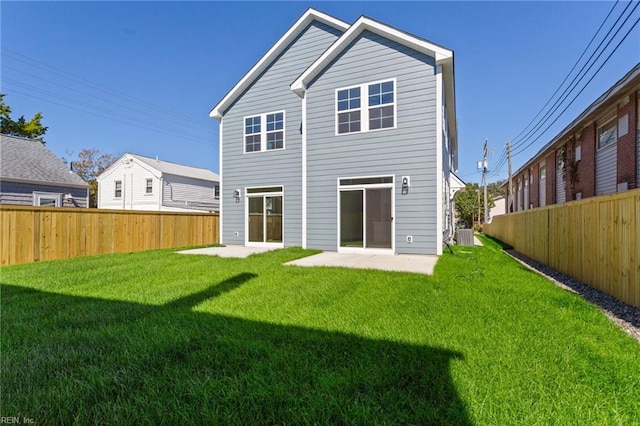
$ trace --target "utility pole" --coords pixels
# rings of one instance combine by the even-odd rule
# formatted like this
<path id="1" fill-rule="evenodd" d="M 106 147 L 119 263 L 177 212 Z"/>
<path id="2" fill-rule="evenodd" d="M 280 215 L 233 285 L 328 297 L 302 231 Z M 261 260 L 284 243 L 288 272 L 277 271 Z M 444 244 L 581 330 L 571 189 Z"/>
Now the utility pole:
<path id="1" fill-rule="evenodd" d="M 488 164 L 487 159 L 488 150 L 487 145 L 487 140 L 485 139 L 483 151 L 483 170 L 484 192 L 484 223 L 486 223 L 488 219 L 488 209 L 487 188 L 487 168 Z"/>
<path id="2" fill-rule="evenodd" d="M 509 188 L 507 209 L 508 209 L 507 213 L 511 213 L 511 212 L 515 211 L 515 203 L 513 197 L 513 189 L 512 174 L 511 151 L 511 143 L 509 140 L 507 143 L 508 173 L 509 175 Z"/>

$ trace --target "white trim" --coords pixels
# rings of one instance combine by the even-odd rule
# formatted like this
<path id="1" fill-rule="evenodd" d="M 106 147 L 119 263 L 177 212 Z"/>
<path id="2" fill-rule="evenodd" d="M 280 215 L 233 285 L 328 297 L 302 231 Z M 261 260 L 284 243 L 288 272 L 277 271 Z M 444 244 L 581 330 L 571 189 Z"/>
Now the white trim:
<path id="1" fill-rule="evenodd" d="M 334 124 L 335 136 L 342 136 L 354 134 L 383 131 L 397 128 L 397 94 L 398 90 L 396 77 L 389 78 L 352 85 L 335 89 L 334 94 Z M 387 106 L 393 106 L 394 121 L 392 127 L 387 127 L 376 129 L 369 129 L 369 115 L 370 109 L 375 108 L 384 107 Z M 369 105 L 369 86 L 372 85 L 385 83 L 388 82 L 393 82 L 393 102 L 389 104 L 374 105 L 374 106 Z M 342 111 L 338 111 L 338 92 L 354 88 L 360 88 L 360 107 Z M 349 132 L 343 133 L 339 133 L 339 123 L 338 114 L 350 112 L 354 112 L 360 110 L 360 131 Z"/>
<path id="2" fill-rule="evenodd" d="M 441 256 L 443 249 L 443 222 L 443 203 L 442 199 L 443 183 L 443 161 L 442 157 L 443 153 L 443 84 L 442 65 L 437 65 L 435 70 L 436 74 L 436 194 L 436 225 L 436 254 Z"/>
<path id="3" fill-rule="evenodd" d="M 262 188 L 265 186 L 251 187 L 244 187 L 244 208 L 245 212 L 244 216 L 245 236 L 245 246 L 250 247 L 262 247 L 283 248 L 285 239 L 285 208 L 284 185 L 272 185 L 281 187 L 282 191 L 277 191 L 257 192 L 249 194 L 248 190 Z M 249 241 L 249 234 L 248 215 L 249 205 L 248 198 L 253 197 L 262 197 L 264 204 L 266 197 L 276 197 L 279 196 L 282 198 L 282 242 L 278 243 L 262 242 L 253 242 Z M 263 226 L 263 240 L 265 239 L 266 233 L 266 209 L 262 209 L 264 210 L 263 214 L 265 222 Z"/>
<path id="4" fill-rule="evenodd" d="M 209 117 L 220 120 L 225 112 L 224 110 L 234 102 L 255 80 L 289 45 L 310 24 L 314 21 L 320 22 L 333 27 L 339 30 L 344 31 L 348 29 L 350 24 L 311 8 L 309 8 L 287 31 L 269 50 L 218 103 L 209 113 Z"/>
<path id="5" fill-rule="evenodd" d="M 219 186 L 219 191 L 220 195 L 219 200 L 219 244 L 223 244 L 223 201 L 225 198 L 225 193 L 223 190 L 223 121 L 222 116 L 219 121 Z"/>
<path id="6" fill-rule="evenodd" d="M 375 21 L 369 18 L 362 16 L 331 46 L 291 84 L 291 90 L 300 95 L 306 91 L 308 84 L 345 49 L 363 32 L 367 30 L 404 45 L 429 56 L 435 58 L 437 63 L 453 59 L 453 51 L 408 34 L 386 25 Z"/>
<path id="7" fill-rule="evenodd" d="M 302 107 L 301 107 L 302 123 L 302 195 L 302 248 L 307 249 L 307 121 L 307 112 L 306 93 L 302 98 Z"/>
<path id="8" fill-rule="evenodd" d="M 56 207 L 62 207 L 63 203 L 62 198 L 62 194 L 58 193 L 44 192 L 34 191 L 33 194 L 33 206 L 51 207 L 49 206 L 42 206 L 40 203 L 42 198 L 49 199 L 53 199 Z"/>
<path id="9" fill-rule="evenodd" d="M 364 176 L 338 177 L 336 181 L 337 185 L 337 213 L 336 217 L 337 225 L 337 230 L 336 251 L 340 253 L 357 253 L 380 254 L 395 254 L 395 186 L 395 175 L 374 175 L 372 176 Z M 391 247 L 387 249 L 379 248 L 366 248 L 366 189 L 391 189 Z M 359 191 L 363 191 L 363 247 L 341 247 L 341 207 L 340 200 L 342 191 Z M 346 179 L 384 178 L 389 176 L 393 181 L 390 183 L 368 184 L 341 185 L 340 181 Z"/>
<path id="10" fill-rule="evenodd" d="M 242 121 L 243 129 L 243 154 L 251 154 L 261 152 L 279 151 L 286 149 L 286 114 L 285 110 L 280 110 L 257 114 L 244 116 Z M 283 117 L 282 138 L 283 136 L 282 148 L 267 149 L 267 137 L 268 133 L 273 133 L 281 130 L 267 131 L 267 116 L 282 113 Z M 246 133 L 246 119 L 258 117 L 260 118 L 260 150 L 256 151 L 246 151 L 246 137 L 248 136 Z M 249 135 L 255 135 L 259 133 L 253 133 Z"/>

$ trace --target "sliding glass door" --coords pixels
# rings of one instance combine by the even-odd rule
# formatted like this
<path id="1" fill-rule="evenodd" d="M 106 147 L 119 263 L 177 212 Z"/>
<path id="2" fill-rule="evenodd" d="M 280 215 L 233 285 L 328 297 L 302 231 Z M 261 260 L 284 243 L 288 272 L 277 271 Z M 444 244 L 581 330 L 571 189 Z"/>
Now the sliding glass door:
<path id="1" fill-rule="evenodd" d="M 247 189 L 247 243 L 261 244 L 276 244 L 281 245 L 283 241 L 283 202 L 282 187 L 272 187 L 268 188 L 255 188 Z"/>
<path id="2" fill-rule="evenodd" d="M 339 199 L 340 203 L 339 220 L 339 247 L 347 249 L 392 249 L 392 239 L 393 231 L 392 224 L 393 218 L 392 195 L 392 177 L 384 178 L 340 179 Z"/>

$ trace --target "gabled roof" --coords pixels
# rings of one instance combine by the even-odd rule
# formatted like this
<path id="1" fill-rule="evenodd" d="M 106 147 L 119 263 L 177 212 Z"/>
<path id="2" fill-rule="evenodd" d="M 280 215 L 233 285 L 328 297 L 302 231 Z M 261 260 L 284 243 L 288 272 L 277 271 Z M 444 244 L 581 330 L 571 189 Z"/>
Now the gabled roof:
<path id="1" fill-rule="evenodd" d="M 629 89 L 635 84 L 640 83 L 640 61 L 628 72 L 612 86 L 600 96 L 557 135 L 551 141 L 546 144 L 532 157 L 513 173 L 515 175 L 528 168 L 532 164 L 539 160 L 542 155 L 546 153 L 559 142 L 574 133 L 577 133 L 603 110 L 619 100 L 618 96 L 624 91 Z"/>
<path id="2" fill-rule="evenodd" d="M 362 16 L 340 37 L 313 63 L 291 84 L 291 89 L 299 95 L 302 95 L 306 89 L 307 84 L 311 82 L 320 73 L 364 31 L 369 31 L 425 54 L 436 59 L 436 64 L 441 64 L 445 62 L 452 62 L 453 56 L 453 51 L 387 25 L 374 20 L 365 16 Z"/>
<path id="3" fill-rule="evenodd" d="M 126 153 L 111 166 L 100 175 L 99 180 L 114 170 L 119 164 L 124 163 L 133 159 L 138 161 L 148 168 L 150 168 L 162 174 L 167 174 L 214 182 L 219 182 L 220 180 L 219 176 L 213 172 L 207 169 L 183 165 L 130 153 Z"/>
<path id="4" fill-rule="evenodd" d="M 454 149 L 457 149 L 457 125 L 455 101 L 455 87 L 454 76 L 453 51 L 416 36 L 384 24 L 365 16 L 362 16 L 301 74 L 291 85 L 291 90 L 302 96 L 310 83 L 346 49 L 350 46 L 353 41 L 365 31 L 369 31 L 434 58 L 437 65 L 442 66 L 445 92 L 449 132 Z M 455 164 L 457 169 L 457 155 Z"/>
<path id="5" fill-rule="evenodd" d="M 309 8 L 278 41 L 249 71 L 223 98 L 210 112 L 209 116 L 219 120 L 224 113 L 225 109 L 235 102 L 242 93 L 251 86 L 258 76 L 268 68 L 273 62 L 290 44 L 294 40 L 314 21 L 320 22 L 340 30 L 344 31 L 349 27 L 348 23 L 311 8 Z"/>
<path id="6" fill-rule="evenodd" d="M 39 141 L 1 134 L 0 139 L 0 179 L 14 181 L 87 188 L 88 184 L 69 169 L 65 163 Z"/>

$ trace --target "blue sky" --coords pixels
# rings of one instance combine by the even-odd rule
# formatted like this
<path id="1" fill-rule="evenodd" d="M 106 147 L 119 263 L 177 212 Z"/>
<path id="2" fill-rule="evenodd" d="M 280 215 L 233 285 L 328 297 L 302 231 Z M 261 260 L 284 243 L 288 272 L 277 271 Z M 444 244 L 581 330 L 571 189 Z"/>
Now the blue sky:
<path id="1" fill-rule="evenodd" d="M 115 154 L 134 153 L 218 171 L 218 124 L 207 113 L 278 39 L 309 6 L 351 23 L 362 14 L 449 48 L 455 51 L 456 96 L 460 154 L 458 175 L 468 182 L 480 182 L 475 162 L 480 159 L 485 138 L 494 154 L 489 156 L 490 182 L 507 176 L 507 165 L 498 170 L 494 168 L 507 140 L 514 138 L 532 119 L 563 80 L 615 3 L 609 2 L 174 2 L 1 2 L 1 90 L 15 117 L 42 112 L 48 129 L 46 136 L 47 146 L 58 156 L 71 158 L 85 147 Z M 514 158 L 514 171 L 640 60 L 640 30 L 637 26 L 566 113 L 527 149 Z M 627 30 L 640 15 L 638 9 L 623 29 Z M 617 17 L 627 3 L 619 3 L 611 16 Z M 622 32 L 605 54 L 611 52 L 626 30 Z"/>

